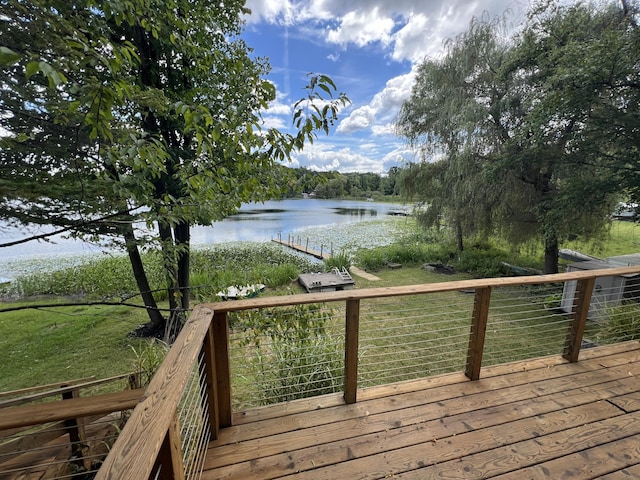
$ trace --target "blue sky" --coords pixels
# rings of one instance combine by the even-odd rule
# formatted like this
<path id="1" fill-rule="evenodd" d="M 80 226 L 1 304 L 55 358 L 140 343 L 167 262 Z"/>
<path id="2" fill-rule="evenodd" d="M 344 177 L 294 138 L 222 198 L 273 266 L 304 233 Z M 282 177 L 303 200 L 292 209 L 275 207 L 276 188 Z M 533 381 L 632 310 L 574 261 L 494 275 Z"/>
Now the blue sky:
<path id="1" fill-rule="evenodd" d="M 315 143 L 294 156 L 292 166 L 303 166 L 317 171 L 364 172 L 386 173 L 391 167 L 414 159 L 414 153 L 404 141 L 393 134 L 393 123 L 402 102 L 410 95 L 416 66 L 426 57 L 436 57 L 442 54 L 445 41 L 466 30 L 472 17 L 502 15 L 509 9 L 511 21 L 518 24 L 524 17 L 528 4 L 512 0 L 305 0 L 247 0 L 247 7 L 253 11 L 246 19 L 246 29 L 242 36 L 257 56 L 268 57 L 272 70 L 268 77 L 277 86 L 277 100 L 264 115 L 266 125 L 286 129 L 291 125 L 292 106 L 302 95 L 308 72 L 328 74 L 353 103 L 341 111 L 338 124 L 328 137 L 321 135 Z"/>

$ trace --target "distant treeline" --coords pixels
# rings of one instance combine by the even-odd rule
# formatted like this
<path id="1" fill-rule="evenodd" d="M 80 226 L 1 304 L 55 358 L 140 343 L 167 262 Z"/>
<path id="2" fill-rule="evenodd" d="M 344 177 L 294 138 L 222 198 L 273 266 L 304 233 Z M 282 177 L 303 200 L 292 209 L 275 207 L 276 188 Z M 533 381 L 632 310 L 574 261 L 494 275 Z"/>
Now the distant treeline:
<path id="1" fill-rule="evenodd" d="M 295 197 L 306 194 L 321 198 L 342 198 L 346 197 L 359 198 L 375 198 L 386 196 L 400 196 L 400 188 L 399 175 L 402 170 L 398 167 L 393 167 L 384 175 L 369 172 L 363 173 L 317 172 L 303 167 L 299 168 L 292 168 L 284 167 L 282 184 L 283 188 L 282 197 Z"/>

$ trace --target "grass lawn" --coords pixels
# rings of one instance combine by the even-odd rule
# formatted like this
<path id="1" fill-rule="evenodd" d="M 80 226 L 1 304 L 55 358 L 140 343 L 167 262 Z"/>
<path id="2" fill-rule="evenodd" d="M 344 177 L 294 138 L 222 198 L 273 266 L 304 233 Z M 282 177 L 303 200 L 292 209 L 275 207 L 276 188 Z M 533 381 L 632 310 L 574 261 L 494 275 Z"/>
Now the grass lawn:
<path id="1" fill-rule="evenodd" d="M 48 383 L 92 376 L 103 378 L 134 371 L 148 342 L 129 337 L 128 333 L 147 320 L 143 310 L 108 306 L 79 306 L 50 309 L 27 310 L 0 314 L 0 391 L 18 389 Z M 473 299 L 473 295 L 461 291 L 439 294 L 363 301 L 361 307 L 361 385 L 371 385 L 460 369 L 464 366 Z M 560 352 L 566 329 L 566 316 L 549 314 L 548 299 L 559 292 L 518 289 L 511 291 L 496 289 L 493 294 L 486 344 L 485 364 Z M 374 274 L 381 280 L 373 281 L 355 277 L 357 288 L 378 287 L 452 281 L 471 278 L 468 274 L 443 275 L 406 265 L 399 269 L 382 268 Z M 640 227 L 630 222 L 613 222 L 610 235 L 598 245 L 576 243 L 562 246 L 605 257 L 639 251 Z M 252 367 L 257 351 L 232 350 L 235 392 L 240 395 L 236 405 L 256 402 L 256 370 Z M 343 339 L 344 311 L 342 305 L 334 305 L 326 329 L 330 338 L 330 347 L 341 351 Z M 303 292 L 296 282 L 266 291 L 263 295 Z M 246 333 L 239 331 L 237 343 L 241 343 Z M 588 334 L 597 336 L 597 328 L 591 327 Z M 3 306 L 20 305 L 6 302 Z"/>
<path id="2" fill-rule="evenodd" d="M 79 306 L 50 309 L 32 310 L 32 309 L 0 314 L 0 364 L 2 368 L 0 379 L 0 391 L 14 390 L 39 385 L 94 376 L 99 379 L 131 372 L 136 369 L 137 357 L 136 351 L 142 351 L 146 342 L 126 335 L 145 320 L 145 311 L 122 307 Z M 17 306 L 21 304 L 4 304 L 4 306 Z"/>

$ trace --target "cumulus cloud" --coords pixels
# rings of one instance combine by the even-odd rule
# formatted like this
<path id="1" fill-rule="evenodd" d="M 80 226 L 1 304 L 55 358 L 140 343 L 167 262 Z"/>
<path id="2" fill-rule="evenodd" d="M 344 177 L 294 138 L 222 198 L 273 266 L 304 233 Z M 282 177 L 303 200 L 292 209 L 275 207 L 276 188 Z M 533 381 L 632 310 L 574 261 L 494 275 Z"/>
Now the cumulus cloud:
<path id="1" fill-rule="evenodd" d="M 348 117 L 341 121 L 337 129 L 338 133 L 351 133 L 371 127 L 375 127 L 374 133 L 379 134 L 388 133 L 392 133 L 391 129 L 390 121 L 396 114 L 403 102 L 410 96 L 411 90 L 415 77 L 415 71 L 413 70 L 406 74 L 395 77 L 387 81 L 385 88 L 376 94 L 369 104 L 355 109 L 351 113 Z M 384 125 L 374 126 L 377 119 L 387 123 Z"/>
<path id="2" fill-rule="evenodd" d="M 337 149 L 328 144 L 322 143 L 316 143 L 306 148 L 301 152 L 295 154 L 292 159 L 292 166 L 298 166 L 303 165 L 310 169 L 317 171 L 340 171 L 341 173 L 358 172 L 368 172 L 385 173 L 388 169 L 385 170 L 385 164 L 379 159 L 373 157 L 366 152 L 360 152 L 351 147 L 346 147 Z"/>
<path id="3" fill-rule="evenodd" d="M 391 41 L 391 35 L 394 25 L 393 19 L 386 16 L 380 12 L 378 8 L 374 8 L 370 10 L 356 11 L 349 12 L 341 18 L 340 25 L 334 29 L 329 29 L 326 39 L 330 43 L 334 43 L 342 46 L 352 43 L 360 47 L 375 42 L 380 42 L 384 45 L 388 45 Z"/>
<path id="4" fill-rule="evenodd" d="M 374 108 L 369 105 L 365 105 L 365 106 L 355 109 L 348 117 L 341 121 L 337 128 L 337 133 L 350 133 L 368 128 L 371 125 L 375 118 L 376 112 Z"/>
<path id="5" fill-rule="evenodd" d="M 416 2 L 412 0 L 351 0 L 347 3 L 342 0 L 248 0 L 246 5 L 253 11 L 247 19 L 250 24 L 262 21 L 292 25 L 307 22 L 318 24 L 325 23 L 326 41 L 343 47 L 350 44 L 360 47 L 377 42 L 385 49 L 389 49 L 389 57 L 396 61 L 420 61 L 426 56 L 433 56 L 442 51 L 444 41 L 455 36 L 468 25 L 472 17 L 479 17 L 487 12 L 491 15 L 500 15 L 509 10 L 520 9 L 518 0 L 438 0 L 427 2 Z"/>

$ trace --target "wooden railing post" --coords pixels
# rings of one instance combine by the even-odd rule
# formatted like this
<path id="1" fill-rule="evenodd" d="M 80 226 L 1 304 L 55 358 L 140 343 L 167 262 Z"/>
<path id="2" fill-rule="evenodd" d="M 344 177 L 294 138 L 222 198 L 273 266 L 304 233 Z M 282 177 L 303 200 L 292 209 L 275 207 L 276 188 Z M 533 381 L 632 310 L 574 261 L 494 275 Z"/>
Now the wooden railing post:
<path id="1" fill-rule="evenodd" d="M 563 357 L 570 362 L 577 362 L 584 334 L 591 298 L 595 283 L 594 277 L 577 281 L 573 305 L 572 319 L 569 328 L 566 339 L 563 353 Z"/>
<path id="2" fill-rule="evenodd" d="M 472 322 L 471 326 L 465 374 L 471 380 L 479 380 L 482 361 L 486 330 L 491 294 L 491 287 L 476 288 Z"/>
<path id="3" fill-rule="evenodd" d="M 87 439 L 85 431 L 84 418 L 73 419 L 65 420 L 65 426 L 68 434 L 71 447 L 71 454 L 72 462 L 82 469 L 90 469 L 90 461 L 84 458 L 85 454 L 84 449 L 87 444 Z M 79 389 L 74 389 L 72 390 L 63 392 L 62 395 L 63 400 L 67 400 L 75 398 L 79 398 Z"/>
<path id="4" fill-rule="evenodd" d="M 351 299 L 346 301 L 345 350 L 344 377 L 344 394 L 345 402 L 349 404 L 357 402 L 357 382 L 358 360 L 359 317 L 360 299 Z"/>
<path id="5" fill-rule="evenodd" d="M 211 435 L 212 439 L 217 439 L 220 427 L 220 422 L 218 410 L 218 393 L 214 344 L 213 321 L 204 339 L 202 352 L 204 363 L 207 394 L 206 396 L 208 403 L 205 407 L 208 411 L 209 420 Z"/>
<path id="6" fill-rule="evenodd" d="M 172 420 L 164 440 L 159 451 L 153 471 L 158 473 L 153 477 L 156 480 L 185 480 L 184 461 L 183 463 L 180 429 L 177 411 Z"/>
<path id="7" fill-rule="evenodd" d="M 213 344 L 216 382 L 217 390 L 217 410 L 219 427 L 228 427 L 232 425 L 231 388 L 230 363 L 229 360 L 229 331 L 227 317 L 227 313 L 215 311 L 212 322 L 213 336 Z"/>

